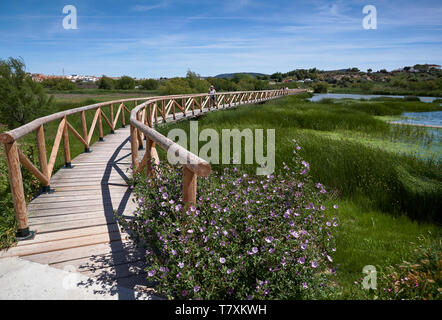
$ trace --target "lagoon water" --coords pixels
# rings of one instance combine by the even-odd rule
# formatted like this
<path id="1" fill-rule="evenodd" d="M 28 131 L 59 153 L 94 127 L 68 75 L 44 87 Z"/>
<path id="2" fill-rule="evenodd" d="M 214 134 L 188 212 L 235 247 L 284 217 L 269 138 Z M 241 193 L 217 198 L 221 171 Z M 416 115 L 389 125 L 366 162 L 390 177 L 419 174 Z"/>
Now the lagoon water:
<path id="1" fill-rule="evenodd" d="M 325 94 L 314 94 L 313 98 L 308 99 L 313 102 L 317 102 L 323 99 L 329 98 L 336 99 L 371 99 L 381 97 L 403 98 L 406 96 L 390 95 L 372 95 L 366 94 L 368 95 L 360 94 L 343 94 L 331 93 L 327 93 Z M 437 99 L 441 99 L 442 98 L 434 97 L 417 97 L 423 102 L 432 102 Z"/>
<path id="2" fill-rule="evenodd" d="M 403 113 L 402 116 L 406 117 L 406 119 L 395 121 L 396 122 L 400 122 L 412 124 L 430 125 L 438 127 L 442 126 L 442 111 L 437 111 L 433 112 L 415 112 Z M 374 95 L 352 94 L 340 94 L 328 93 L 326 94 L 314 94 L 313 98 L 308 99 L 313 102 L 317 102 L 327 98 L 336 99 L 370 99 L 382 97 L 404 98 L 404 96 L 382 95 Z M 417 97 L 423 102 L 432 102 L 436 99 L 441 99 L 436 97 Z"/>
<path id="3" fill-rule="evenodd" d="M 406 117 L 408 119 L 399 120 L 395 122 L 401 122 L 405 123 L 414 124 L 428 125 L 441 127 L 442 125 L 442 111 L 436 111 L 432 112 L 407 112 L 402 114 L 402 116 Z"/>
<path id="4" fill-rule="evenodd" d="M 413 124 L 435 126 L 432 128 L 422 128 L 422 130 L 426 130 L 429 135 L 432 136 L 433 142 L 428 145 L 421 145 L 416 151 L 419 156 L 423 158 L 427 158 L 431 157 L 440 160 L 442 159 L 442 115 L 442 111 L 436 111 L 432 112 L 407 112 L 400 115 L 405 118 L 394 122 Z M 323 99 L 329 98 L 336 99 L 371 99 L 381 97 L 404 98 L 404 96 L 376 95 L 350 94 L 337 94 L 330 93 L 326 94 L 315 94 L 312 98 L 308 99 L 313 102 L 317 102 Z M 431 103 L 436 99 L 442 99 L 435 97 L 417 97 L 423 102 Z M 410 149 L 414 149 L 416 147 L 412 144 L 410 144 Z"/>

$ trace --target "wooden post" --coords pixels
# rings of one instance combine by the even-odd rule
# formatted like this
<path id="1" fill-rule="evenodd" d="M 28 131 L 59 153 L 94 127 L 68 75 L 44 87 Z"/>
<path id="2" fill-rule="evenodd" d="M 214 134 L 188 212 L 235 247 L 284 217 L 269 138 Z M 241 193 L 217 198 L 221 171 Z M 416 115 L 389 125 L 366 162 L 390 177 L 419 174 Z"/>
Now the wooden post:
<path id="1" fill-rule="evenodd" d="M 115 133 L 114 118 L 114 113 L 113 104 L 111 104 L 110 107 L 110 121 L 112 125 L 111 132 L 111 134 L 114 134 Z"/>
<path id="2" fill-rule="evenodd" d="M 124 129 L 126 125 L 125 116 L 125 109 L 123 104 L 122 109 L 122 126 Z"/>
<path id="3" fill-rule="evenodd" d="M 100 110 L 99 113 L 98 118 L 99 134 L 99 141 L 104 141 L 103 129 L 102 125 L 102 121 L 101 108 L 98 109 Z"/>
<path id="4" fill-rule="evenodd" d="M 136 130 L 137 132 L 138 146 L 138 150 L 143 150 L 143 145 L 142 134 L 140 130 Z M 141 117 L 140 113 L 137 113 L 137 120 L 141 122 Z"/>
<path id="5" fill-rule="evenodd" d="M 148 126 L 147 111 L 145 106 L 143 109 L 144 124 L 143 122 L 143 124 L 147 126 Z M 142 139 L 147 140 L 147 135 L 145 134 L 143 134 L 144 138 Z"/>
<path id="6" fill-rule="evenodd" d="M 184 164 L 183 169 L 183 202 L 185 206 L 184 210 L 188 210 L 186 209 L 191 205 L 196 203 L 197 181 L 197 176 L 194 172 L 189 169 Z"/>
<path id="7" fill-rule="evenodd" d="M 164 121 L 162 122 L 166 122 L 165 107 L 165 100 L 161 100 L 161 111 L 163 118 Z"/>
<path id="8" fill-rule="evenodd" d="M 48 167 L 47 158 L 46 147 L 45 143 L 44 128 L 42 124 L 37 130 L 36 132 L 37 148 L 39 156 L 40 168 L 41 172 L 49 179 Z M 49 183 L 48 185 L 42 187 L 49 187 Z"/>
<path id="9" fill-rule="evenodd" d="M 156 148 L 156 143 L 150 139 L 148 138 L 146 142 L 147 163 L 146 164 L 146 176 L 149 177 L 154 176 L 155 172 L 153 171 L 152 164 L 152 160 L 158 166 L 160 162 L 158 154 Z"/>
<path id="10" fill-rule="evenodd" d="M 150 104 L 147 106 L 149 107 L 148 118 L 149 116 L 148 121 L 148 125 L 151 129 L 153 127 L 152 120 L 152 105 Z"/>
<path id="11" fill-rule="evenodd" d="M 14 206 L 18 227 L 17 237 L 23 238 L 29 236 L 30 234 L 27 217 L 27 211 L 24 193 L 23 183 L 19 159 L 19 156 L 17 144 L 14 140 L 14 142 L 9 144 L 5 144 L 6 156 L 9 173 L 9 177 L 11 190 Z"/>
<path id="12" fill-rule="evenodd" d="M 90 152 L 90 150 L 88 140 L 88 134 L 86 118 L 85 111 L 82 111 L 81 114 L 82 127 L 83 137 L 84 141 L 88 144 L 87 145 L 85 148 L 85 152 Z"/>
<path id="13" fill-rule="evenodd" d="M 132 125 L 130 125 L 131 144 L 132 164 L 132 168 L 135 173 L 138 167 L 138 144 L 137 129 Z"/>
<path id="14" fill-rule="evenodd" d="M 71 157 L 69 140 L 68 129 L 66 116 L 64 117 L 65 123 L 63 131 L 63 146 L 64 150 L 65 166 L 67 168 L 72 168 L 71 161 Z"/>

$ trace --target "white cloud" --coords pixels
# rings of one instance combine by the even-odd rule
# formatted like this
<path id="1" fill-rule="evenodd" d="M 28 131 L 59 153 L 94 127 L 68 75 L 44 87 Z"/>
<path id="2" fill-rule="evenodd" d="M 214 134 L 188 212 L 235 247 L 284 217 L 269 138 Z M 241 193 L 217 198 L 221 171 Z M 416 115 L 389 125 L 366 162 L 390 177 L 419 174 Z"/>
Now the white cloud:
<path id="1" fill-rule="evenodd" d="M 150 11 L 156 9 L 165 7 L 167 5 L 166 1 L 162 1 L 162 2 L 156 4 L 148 5 L 136 5 L 131 7 L 132 10 L 138 12 L 143 12 Z"/>

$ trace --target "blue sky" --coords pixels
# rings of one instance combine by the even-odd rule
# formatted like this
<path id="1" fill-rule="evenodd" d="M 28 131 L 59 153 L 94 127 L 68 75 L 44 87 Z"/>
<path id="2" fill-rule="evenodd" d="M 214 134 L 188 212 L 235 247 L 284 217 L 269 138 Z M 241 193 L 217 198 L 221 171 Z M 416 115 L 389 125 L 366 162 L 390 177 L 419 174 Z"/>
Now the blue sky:
<path id="1" fill-rule="evenodd" d="M 28 72 L 61 75 L 64 68 L 65 74 L 98 75 L 105 74 L 111 76 L 127 75 L 137 77 L 183 76 L 190 69 L 204 76 L 230 72 L 284 72 L 295 69 L 315 67 L 326 70 L 354 67 L 377 70 L 384 68 L 389 70 L 418 63 L 431 63 L 442 64 L 442 2 L 405 0 L 399 1 L 338 1 L 312 0 L 308 1 L 252 0 L 203 1 L 197 0 L 153 0 L 149 1 L 119 0 L 102 0 L 26 1 L 8 0 L 0 3 L 0 58 L 4 59 L 11 56 L 24 58 Z M 62 8 L 70 4 L 77 8 L 78 20 L 78 30 L 64 30 L 62 23 L 64 16 Z M 365 30 L 362 26 L 363 15 L 362 8 L 369 3 L 377 8 L 377 30 Z"/>

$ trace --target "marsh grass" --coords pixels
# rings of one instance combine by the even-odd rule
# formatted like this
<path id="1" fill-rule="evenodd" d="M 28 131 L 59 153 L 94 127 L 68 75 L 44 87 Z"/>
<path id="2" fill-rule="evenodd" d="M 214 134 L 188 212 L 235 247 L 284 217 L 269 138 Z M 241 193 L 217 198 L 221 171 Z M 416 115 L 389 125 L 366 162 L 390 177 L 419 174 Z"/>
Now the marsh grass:
<path id="1" fill-rule="evenodd" d="M 280 170 L 283 162 L 290 163 L 292 139 L 296 139 L 302 147 L 300 154 L 311 166 L 311 174 L 314 180 L 323 183 L 329 191 L 329 204 L 338 203 L 339 207 L 338 213 L 340 224 L 335 261 L 337 265 L 337 289 L 333 299 L 373 299 L 372 295 L 362 288 L 361 281 L 363 276 L 362 269 L 365 265 L 374 265 L 379 272 L 410 258 L 413 253 L 413 245 L 419 238 L 424 239 L 423 245 L 430 246 L 442 236 L 440 227 L 441 183 L 440 157 L 422 158 L 408 150 L 411 144 L 417 150 L 421 149 L 427 134 L 426 129 L 390 125 L 383 120 L 387 117 L 391 119 L 406 111 L 429 111 L 440 110 L 439 105 L 410 101 L 386 101 L 332 100 L 315 103 L 305 101 L 306 96 L 292 96 L 267 103 L 263 105 L 245 106 L 233 110 L 219 111 L 198 118 L 199 131 L 211 127 L 220 133 L 222 129 L 267 128 L 276 128 L 276 171 Z M 164 134 L 174 127 L 189 130 L 188 121 L 157 127 Z M 256 164 L 240 166 L 241 170 L 255 174 Z M 214 170 L 220 170 L 223 165 L 212 165 Z"/>
<path id="2" fill-rule="evenodd" d="M 441 222 L 438 212 L 441 206 L 442 178 L 440 167 L 440 159 L 429 158 L 425 160 L 418 158 L 415 154 L 394 152 L 388 149 L 390 142 L 401 141 L 409 143 L 429 145 L 433 139 L 424 128 L 408 128 L 390 125 L 375 116 L 396 115 L 404 111 L 432 111 L 440 109 L 439 105 L 410 101 L 335 101 L 316 103 L 305 101 L 303 97 L 293 96 L 259 105 L 246 106 L 233 110 L 214 112 L 201 117 L 198 124 L 200 131 L 206 128 L 215 129 L 220 135 L 223 128 L 276 129 L 276 169 L 281 168 L 283 162 L 290 163 L 291 153 L 288 147 L 292 139 L 296 139 L 302 147 L 301 154 L 312 166 L 312 176 L 346 200 L 361 195 L 368 197 L 373 208 L 395 215 L 405 214 L 414 219 Z M 165 135 L 169 129 L 179 127 L 189 132 L 189 121 L 158 128 Z M 253 166 L 241 165 L 242 169 L 250 173 L 254 173 L 257 163 Z M 377 139 L 377 145 L 369 144 L 362 140 L 370 138 Z M 330 138 L 330 133 L 342 138 Z M 242 157 L 244 160 L 244 145 Z M 222 166 L 214 164 L 215 168 Z"/>

